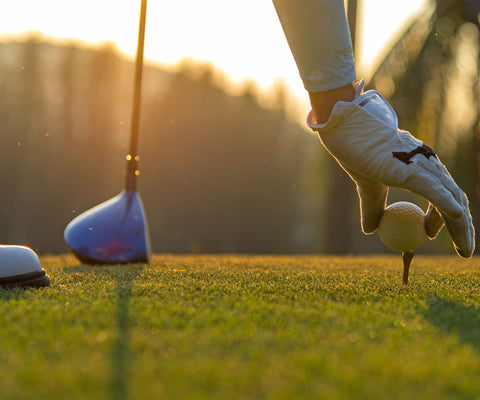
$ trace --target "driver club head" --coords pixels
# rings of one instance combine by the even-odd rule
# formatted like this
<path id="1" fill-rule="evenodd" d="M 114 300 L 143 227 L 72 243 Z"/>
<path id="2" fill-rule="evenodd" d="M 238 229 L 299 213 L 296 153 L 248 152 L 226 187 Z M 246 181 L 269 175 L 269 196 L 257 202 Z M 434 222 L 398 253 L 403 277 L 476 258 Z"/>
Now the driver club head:
<path id="1" fill-rule="evenodd" d="M 66 227 L 64 233 L 64 240 L 73 253 L 83 264 L 115 264 L 138 263 L 149 263 L 151 256 L 149 233 L 143 205 L 139 194 L 135 191 L 124 190 L 118 195 L 77 216 Z"/>

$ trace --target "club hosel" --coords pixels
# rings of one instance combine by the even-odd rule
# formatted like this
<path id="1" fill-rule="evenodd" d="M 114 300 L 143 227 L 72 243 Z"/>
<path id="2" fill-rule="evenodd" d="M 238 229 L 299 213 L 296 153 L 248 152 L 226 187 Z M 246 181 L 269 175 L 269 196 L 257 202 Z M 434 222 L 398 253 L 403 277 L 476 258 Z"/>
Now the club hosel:
<path id="1" fill-rule="evenodd" d="M 135 160 L 135 158 L 130 159 L 127 164 L 126 183 L 126 190 L 130 192 L 135 191 L 136 191 L 136 179 L 138 175 L 137 160 Z"/>

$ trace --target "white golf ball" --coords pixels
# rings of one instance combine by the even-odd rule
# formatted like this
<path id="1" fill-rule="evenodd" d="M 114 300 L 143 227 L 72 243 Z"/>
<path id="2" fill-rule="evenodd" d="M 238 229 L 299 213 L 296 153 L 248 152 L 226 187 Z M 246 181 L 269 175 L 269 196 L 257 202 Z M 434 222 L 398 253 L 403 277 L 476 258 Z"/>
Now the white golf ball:
<path id="1" fill-rule="evenodd" d="M 379 235 L 382 241 L 386 246 L 395 251 L 402 252 L 412 251 L 419 247 L 426 239 L 425 222 L 425 214 L 422 209 L 413 203 L 403 201 L 389 205 L 385 210 L 379 224 Z"/>

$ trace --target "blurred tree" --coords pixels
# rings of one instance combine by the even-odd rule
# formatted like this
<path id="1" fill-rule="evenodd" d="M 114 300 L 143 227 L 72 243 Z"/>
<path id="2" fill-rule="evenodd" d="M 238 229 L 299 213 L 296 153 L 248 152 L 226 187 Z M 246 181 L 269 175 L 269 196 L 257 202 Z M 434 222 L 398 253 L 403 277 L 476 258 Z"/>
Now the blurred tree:
<path id="1" fill-rule="evenodd" d="M 407 129 L 434 148 L 448 167 L 454 178 L 465 191 L 469 197 L 475 225 L 480 227 L 480 186 L 478 169 L 480 164 L 478 91 L 479 87 L 479 24 L 480 0 L 432 0 L 424 12 L 415 19 L 410 26 L 381 63 L 371 79 L 371 85 L 387 97 L 397 112 L 402 128 Z M 443 240 L 449 240 L 445 232 Z"/>
<path id="2" fill-rule="evenodd" d="M 215 72 L 208 66 L 200 73 L 198 65 L 193 73 L 186 64 L 184 69 L 171 78 L 166 92 L 145 103 L 143 152 L 144 174 L 153 176 L 154 184 L 141 186 L 147 199 L 153 197 L 153 191 L 159 191 L 158 203 L 148 211 L 153 223 L 152 234 L 163 251 L 184 252 L 294 252 L 292 236 L 296 226 L 297 200 L 296 185 L 305 153 L 299 149 L 306 135 L 301 128 L 289 122 L 281 111 L 261 110 L 252 94 L 256 89 L 246 86 L 243 96 L 231 97 L 213 85 Z"/>
<path id="3" fill-rule="evenodd" d="M 322 215 L 325 241 L 324 252 L 332 254 L 343 254 L 353 252 L 352 243 L 355 232 L 359 230 L 360 225 L 358 212 L 359 206 L 355 207 L 356 201 L 356 190 L 355 185 L 333 158 L 329 157 L 323 161 L 324 167 L 321 174 L 327 174 L 326 185 L 325 189 L 327 198 L 326 203 L 326 211 Z M 357 0 L 348 0 L 347 12 L 351 35 L 352 43 L 355 50 L 356 31 L 357 25 Z"/>
<path id="4" fill-rule="evenodd" d="M 39 183 L 33 173 L 40 167 L 35 159 L 30 158 L 28 153 L 32 148 L 42 153 L 41 142 L 45 127 L 43 94 L 44 86 L 40 61 L 41 53 L 40 43 L 37 38 L 33 37 L 24 44 L 22 53 L 18 60 L 16 77 L 13 89 L 19 94 L 14 99 L 14 106 L 11 118 L 15 121 L 9 125 L 8 135 L 9 141 L 10 155 L 16 154 L 10 161 L 9 169 L 14 176 L 11 176 L 9 187 L 9 196 L 11 200 L 9 211 L 9 225 L 8 240 L 21 244 L 26 244 L 30 220 L 29 217 L 32 212 L 32 204 L 29 200 L 31 193 L 38 191 Z"/>
<path id="5" fill-rule="evenodd" d="M 281 106 L 271 110 L 262 109 L 256 102 L 255 88 L 250 87 L 242 96 L 229 96 L 217 86 L 218 78 L 212 67 L 191 64 L 188 70 L 171 73 L 146 65 L 143 87 L 140 151 L 141 156 L 139 188 L 145 202 L 151 230 L 154 251 L 187 252 L 264 252 L 289 253 L 297 251 L 299 244 L 295 233 L 300 213 L 308 213 L 299 199 L 304 198 L 301 177 L 312 139 L 304 129 L 288 120 Z M 22 43 L 0 45 L 0 89 L 5 96 L 0 97 L 0 144 L 2 149 L 0 183 L 0 215 L 14 231 L 5 223 L 0 224 L 0 243 L 26 243 L 42 253 L 67 251 L 61 236 L 65 225 L 78 213 L 114 196 L 123 188 L 126 152 L 128 145 L 133 74 L 133 65 L 108 46 L 93 50 L 72 45 L 52 46 L 36 39 Z"/>

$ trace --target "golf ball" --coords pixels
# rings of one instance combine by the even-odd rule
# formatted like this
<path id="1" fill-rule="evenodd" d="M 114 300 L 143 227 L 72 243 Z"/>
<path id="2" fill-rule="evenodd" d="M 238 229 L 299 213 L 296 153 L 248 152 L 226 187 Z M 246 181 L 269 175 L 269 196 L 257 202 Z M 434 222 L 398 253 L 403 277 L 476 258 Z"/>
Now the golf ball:
<path id="1" fill-rule="evenodd" d="M 424 241 L 426 237 L 425 226 L 425 214 L 422 209 L 413 203 L 403 201 L 391 204 L 385 210 L 379 224 L 379 235 L 383 243 L 392 250 L 400 252 L 405 252 L 412 251 L 419 247 Z"/>

